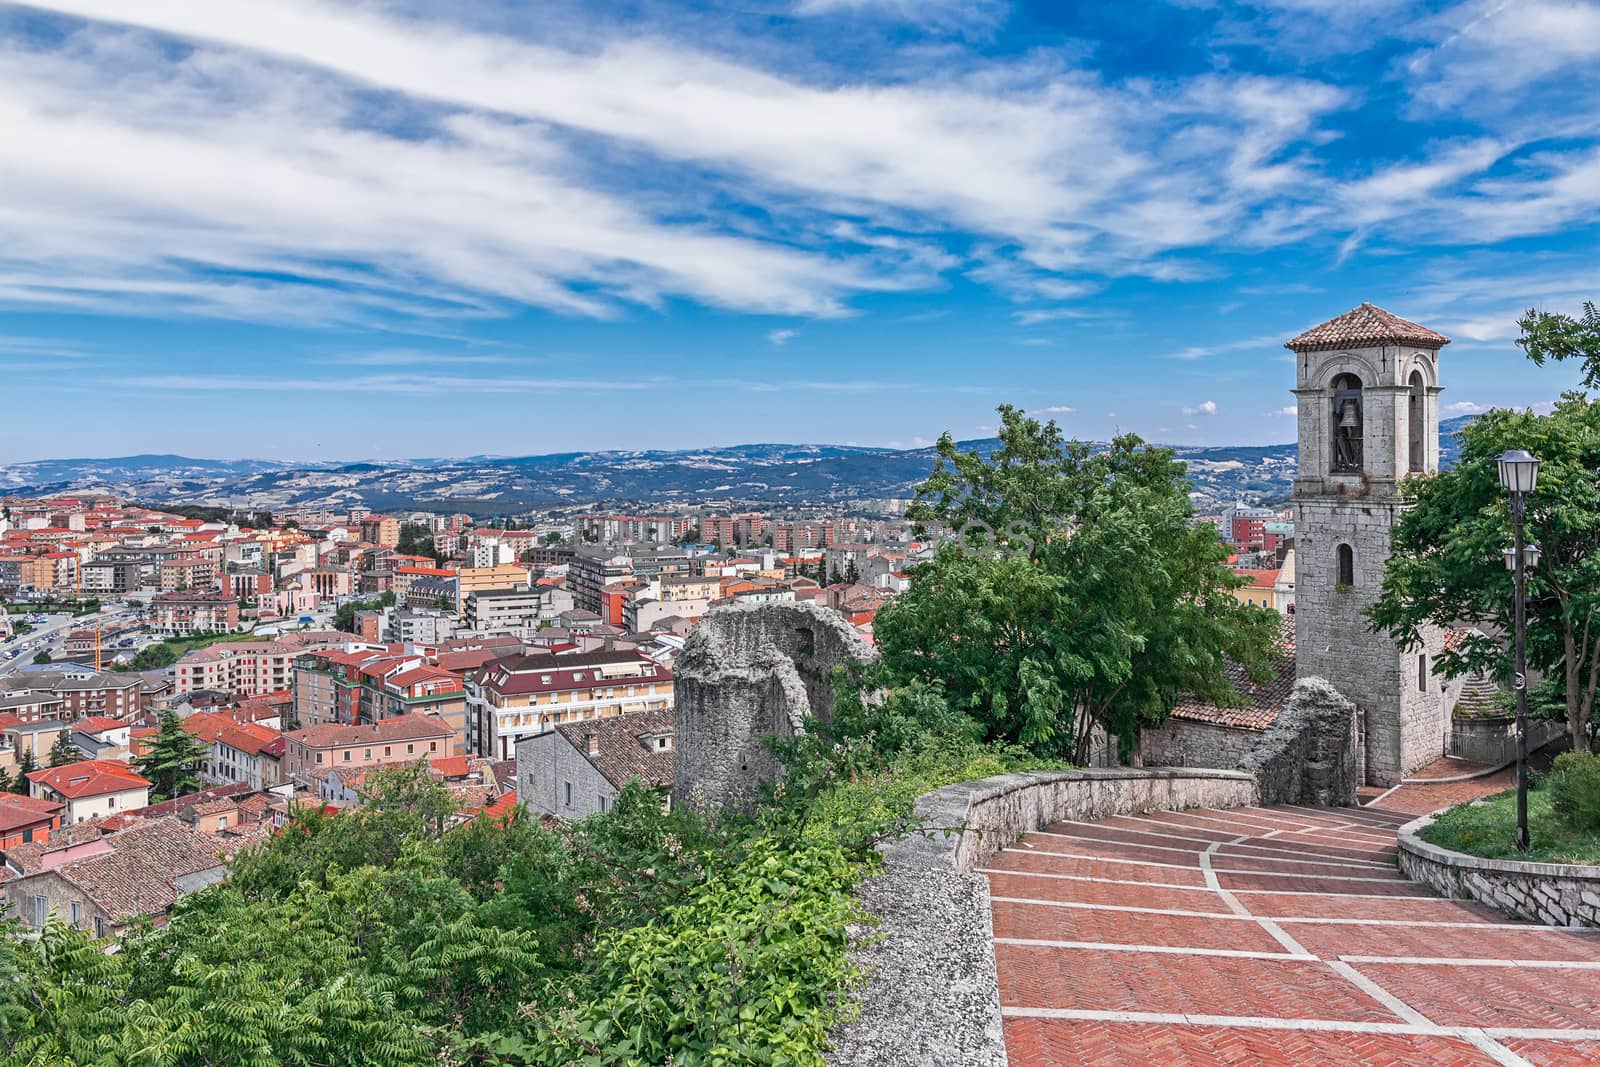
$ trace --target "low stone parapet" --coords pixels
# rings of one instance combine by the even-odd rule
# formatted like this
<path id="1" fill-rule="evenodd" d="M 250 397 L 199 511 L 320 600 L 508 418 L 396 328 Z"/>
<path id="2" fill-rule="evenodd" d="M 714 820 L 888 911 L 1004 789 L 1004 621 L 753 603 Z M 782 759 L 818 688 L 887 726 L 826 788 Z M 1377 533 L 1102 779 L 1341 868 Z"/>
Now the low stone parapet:
<path id="1" fill-rule="evenodd" d="M 1485 858 L 1449 850 L 1422 840 L 1419 833 L 1434 821 L 1430 814 L 1402 826 L 1398 832 L 1399 867 L 1408 878 L 1428 886 L 1448 898 L 1477 900 L 1515 917 L 1563 927 L 1600 927 L 1600 867 Z"/>
<path id="2" fill-rule="evenodd" d="M 1194 768 L 1114 768 L 1018 773 L 947 786 L 918 798 L 917 811 L 928 830 L 883 847 L 884 872 L 861 885 L 859 899 L 880 920 L 876 931 L 860 931 L 855 960 L 869 973 L 858 1019 L 835 1030 L 829 1062 L 837 1067 L 1003 1067 L 1007 1063 L 1002 1030 L 987 879 L 975 872 L 1007 845 L 1050 823 L 1187 807 L 1236 807 L 1259 802 L 1256 779 L 1242 772 Z"/>

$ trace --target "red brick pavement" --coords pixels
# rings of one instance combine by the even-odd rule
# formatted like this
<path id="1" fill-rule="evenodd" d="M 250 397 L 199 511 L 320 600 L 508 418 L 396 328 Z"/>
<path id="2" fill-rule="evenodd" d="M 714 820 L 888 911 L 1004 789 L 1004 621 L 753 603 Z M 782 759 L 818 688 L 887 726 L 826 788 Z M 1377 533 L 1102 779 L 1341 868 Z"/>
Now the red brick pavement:
<path id="1" fill-rule="evenodd" d="M 1394 830 L 1412 814 L 1504 788 L 1495 776 L 1464 783 L 1404 786 L 1373 809 L 1276 808 L 1159 813 L 1053 826 L 995 857 L 989 869 L 1005 1040 L 1013 1067 L 1053 1064 L 1600 1064 L 1600 936 L 1517 924 L 1475 903 L 1442 900 L 1394 869 Z"/>

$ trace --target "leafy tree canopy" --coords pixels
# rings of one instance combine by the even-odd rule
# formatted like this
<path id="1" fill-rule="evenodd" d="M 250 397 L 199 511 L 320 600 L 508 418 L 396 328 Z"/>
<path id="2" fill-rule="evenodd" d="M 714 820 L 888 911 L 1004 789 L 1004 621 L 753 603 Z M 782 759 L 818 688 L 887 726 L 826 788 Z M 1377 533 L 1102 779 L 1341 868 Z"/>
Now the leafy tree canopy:
<path id="1" fill-rule="evenodd" d="M 912 570 L 910 588 L 876 615 L 874 630 L 890 685 L 922 683 L 942 693 L 952 710 L 975 719 L 987 739 L 1020 742 L 1036 752 L 1085 759 L 1092 728 L 1100 724 L 1130 749 L 1140 726 L 1162 722 L 1185 691 L 1225 704 L 1239 698 L 1226 673 L 1225 658 L 1243 664 L 1255 677 L 1265 677 L 1280 621 L 1274 612 L 1241 604 L 1231 593 L 1244 581 L 1226 566 L 1227 552 L 1211 527 L 1193 522 L 1184 467 L 1168 449 L 1150 447 L 1134 435 L 1121 435 L 1103 449 L 1063 438 L 1058 427 L 1003 406 L 998 449 L 989 455 L 959 451 L 948 433 L 938 442 L 938 463 L 907 513 L 922 532 L 936 526 L 953 532 L 931 561 Z"/>
<path id="2" fill-rule="evenodd" d="M 1462 430 L 1460 458 L 1451 470 L 1405 483 L 1411 506 L 1397 528 L 1381 594 L 1371 613 L 1372 623 L 1404 642 L 1415 642 L 1423 625 L 1474 625 L 1493 635 L 1511 632 L 1512 574 L 1504 567 L 1501 552 L 1513 542 L 1507 493 L 1499 485 L 1496 458 L 1507 449 L 1526 449 L 1542 460 L 1537 489 L 1527 500 L 1527 538 L 1542 549 L 1541 563 L 1528 575 L 1528 664 L 1560 680 L 1566 717 L 1577 747 L 1586 748 L 1600 668 L 1600 405 L 1580 393 L 1568 393 L 1548 415 L 1493 409 Z M 1450 648 L 1439 659 L 1438 670 L 1450 677 L 1481 671 L 1504 680 L 1512 673 L 1509 643 L 1481 633 Z"/>

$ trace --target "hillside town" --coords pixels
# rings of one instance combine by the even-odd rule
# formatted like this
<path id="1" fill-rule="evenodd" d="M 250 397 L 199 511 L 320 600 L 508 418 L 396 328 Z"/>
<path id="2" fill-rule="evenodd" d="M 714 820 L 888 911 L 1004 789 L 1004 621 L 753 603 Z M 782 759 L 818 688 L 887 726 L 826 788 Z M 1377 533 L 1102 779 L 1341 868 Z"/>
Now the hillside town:
<path id="1" fill-rule="evenodd" d="M 876 611 L 908 586 L 907 570 L 933 554 L 940 538 L 915 539 L 904 519 L 844 517 L 795 521 L 768 514 L 579 514 L 568 524 L 520 529 L 478 525 L 467 515 L 294 512 L 257 526 L 191 518 L 103 496 L 0 499 L 0 637 L 0 780 L 17 792 L 4 796 L 2 895 L 38 922 L 57 903 L 91 929 L 117 931 L 136 914 L 157 915 L 204 872 L 220 872 L 231 850 L 281 825 L 296 804 L 358 805 L 364 776 L 379 767 L 420 766 L 459 797 L 459 819 L 516 803 L 539 815 L 570 819 L 601 810 L 636 771 L 655 786 L 670 787 L 674 664 L 696 622 L 720 604 L 810 603 L 833 612 L 870 642 Z M 1294 611 L 1293 526 L 1289 511 L 1241 506 L 1195 520 L 1215 527 L 1245 583 L 1235 596 L 1287 616 Z M 168 714 L 205 750 L 198 793 L 150 804 L 151 783 L 132 769 Z M 111 877 L 129 883 L 131 896 L 110 902 L 99 886 Z M 553 746 L 576 771 L 553 777 Z"/>

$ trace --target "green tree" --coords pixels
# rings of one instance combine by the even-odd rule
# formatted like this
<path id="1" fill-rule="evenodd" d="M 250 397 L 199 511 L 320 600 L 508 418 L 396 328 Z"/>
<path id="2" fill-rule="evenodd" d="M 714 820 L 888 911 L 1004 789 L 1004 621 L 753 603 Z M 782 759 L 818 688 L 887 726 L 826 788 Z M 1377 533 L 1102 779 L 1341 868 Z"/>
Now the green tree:
<path id="1" fill-rule="evenodd" d="M 401 525 L 397 551 L 402 554 L 426 556 L 438 561 L 441 557 L 436 549 L 432 529 L 426 525 L 419 523 L 406 523 Z"/>
<path id="2" fill-rule="evenodd" d="M 39 768 L 33 750 L 31 746 L 22 750 L 17 760 L 17 766 L 12 791 L 26 796 L 29 792 L 29 782 L 26 776 Z"/>
<path id="3" fill-rule="evenodd" d="M 56 740 L 51 749 L 48 757 L 49 767 L 58 767 L 77 762 L 83 758 L 81 753 L 69 739 L 69 731 L 63 731 L 57 734 Z"/>
<path id="4" fill-rule="evenodd" d="M 151 800 L 170 799 L 200 790 L 199 772 L 206 762 L 208 750 L 204 744 L 184 729 L 177 715 L 169 710 L 162 718 L 159 729 L 145 755 L 134 759 L 133 764 L 140 774 L 152 782 Z"/>
<path id="5" fill-rule="evenodd" d="M 1372 623 L 1405 644 L 1418 641 L 1422 627 L 1471 625 L 1499 635 L 1511 632 L 1512 577 L 1500 554 L 1513 540 L 1507 495 L 1498 482 L 1497 457 L 1507 449 L 1526 449 L 1542 460 L 1537 489 L 1527 500 L 1527 538 L 1542 549 L 1541 563 L 1528 575 L 1528 666 L 1561 681 L 1566 717 L 1575 748 L 1587 751 L 1600 665 L 1600 423 L 1600 405 L 1580 393 L 1568 393 L 1548 415 L 1497 409 L 1476 418 L 1460 435 L 1461 453 L 1452 470 L 1405 482 L 1409 507 L 1396 530 L 1380 597 L 1370 613 Z M 1436 669 L 1450 678 L 1481 671 L 1508 680 L 1512 670 L 1510 643 L 1479 633 L 1444 650 Z"/>
<path id="6" fill-rule="evenodd" d="M 936 526 L 952 532 L 930 561 L 912 569 L 910 588 L 877 614 L 874 629 L 890 685 L 922 682 L 942 691 L 953 710 L 978 720 L 989 739 L 1020 742 L 1038 753 L 1084 760 L 1096 724 L 1118 737 L 1124 753 L 1133 748 L 1140 726 L 1161 723 L 1184 692 L 1224 704 L 1239 699 L 1226 671 L 1228 659 L 1243 665 L 1254 678 L 1266 677 L 1280 621 L 1272 611 L 1243 605 L 1231 594 L 1244 580 L 1226 567 L 1227 552 L 1210 527 L 1193 522 L 1184 467 L 1170 450 L 1148 446 L 1134 435 L 1121 435 L 1104 448 L 1064 440 L 1054 421 L 1042 424 L 1010 406 L 1001 406 L 1000 447 L 989 455 L 959 451 L 947 432 L 937 445 L 938 462 L 907 513 L 922 534 Z"/>
<path id="7" fill-rule="evenodd" d="M 41 650 L 34 655 L 32 659 L 33 664 L 40 665 L 52 663 L 54 659 L 48 651 Z"/>
<path id="8" fill-rule="evenodd" d="M 1583 373 L 1582 386 L 1586 389 L 1600 388 L 1600 311 L 1593 302 L 1584 302 L 1582 318 L 1530 309 L 1519 321 L 1521 335 L 1516 343 L 1535 364 L 1542 366 L 1547 361 L 1561 362 L 1571 359 L 1581 362 Z"/>
<path id="9" fill-rule="evenodd" d="M 9 769 L 0 766 L 0 793 L 12 793 L 16 792 L 16 783 Z M 0 979 L 3 979 L 3 974 L 0 974 Z M 1 908 L 0 912 L 4 912 Z"/>

